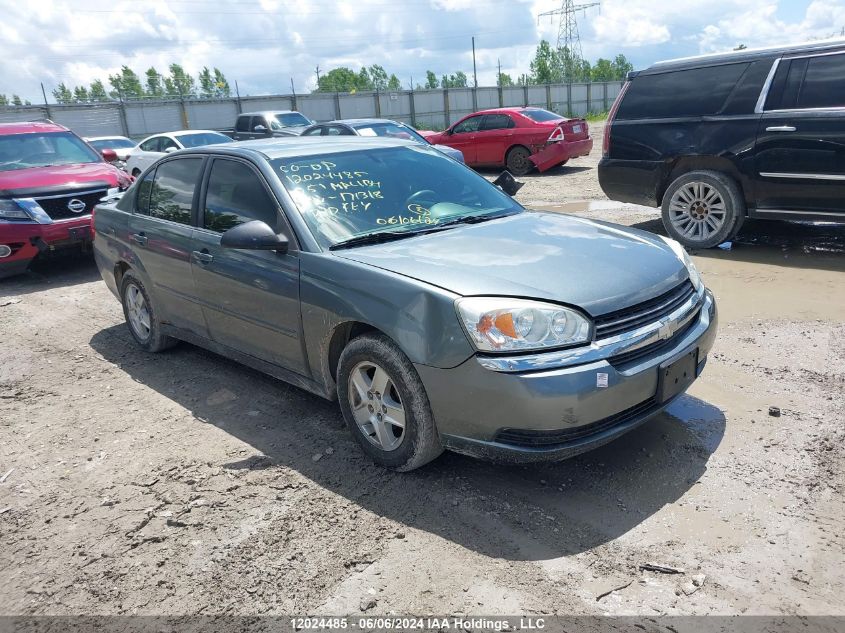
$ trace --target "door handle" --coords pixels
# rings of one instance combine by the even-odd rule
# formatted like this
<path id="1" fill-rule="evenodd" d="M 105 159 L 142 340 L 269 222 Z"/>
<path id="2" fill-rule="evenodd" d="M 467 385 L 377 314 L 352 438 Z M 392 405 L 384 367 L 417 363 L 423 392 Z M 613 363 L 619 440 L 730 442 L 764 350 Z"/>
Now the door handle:
<path id="1" fill-rule="evenodd" d="M 787 125 L 781 126 L 771 126 L 766 128 L 766 132 L 792 132 L 796 131 L 796 127 Z"/>
<path id="2" fill-rule="evenodd" d="M 132 239 L 140 246 L 144 246 L 148 243 L 148 238 L 142 233 L 131 234 Z"/>
<path id="3" fill-rule="evenodd" d="M 192 251 L 192 255 L 194 259 L 201 263 L 206 264 L 213 262 L 213 255 L 207 252 L 196 251 Z"/>

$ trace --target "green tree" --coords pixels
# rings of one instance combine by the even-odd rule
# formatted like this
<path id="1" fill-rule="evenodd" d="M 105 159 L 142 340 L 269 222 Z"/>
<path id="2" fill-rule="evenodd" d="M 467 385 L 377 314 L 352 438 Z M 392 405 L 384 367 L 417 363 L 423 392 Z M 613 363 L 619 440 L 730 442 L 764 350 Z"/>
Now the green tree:
<path id="1" fill-rule="evenodd" d="M 373 89 L 380 91 L 385 91 L 388 87 L 388 75 L 384 68 L 377 64 L 369 66 L 369 76 L 371 80 Z"/>
<path id="2" fill-rule="evenodd" d="M 216 95 L 219 97 L 229 97 L 231 93 L 231 90 L 228 82 L 225 76 L 218 68 L 214 67 L 213 71 L 214 75 L 214 80 Z"/>
<path id="3" fill-rule="evenodd" d="M 546 40 L 542 40 L 535 51 L 535 55 L 529 66 L 531 83 L 542 84 L 554 83 L 560 81 L 560 60 L 557 53 Z"/>
<path id="4" fill-rule="evenodd" d="M 74 100 L 80 103 L 84 103 L 89 101 L 89 94 L 87 88 L 84 86 L 76 86 L 73 91 L 74 95 Z"/>
<path id="5" fill-rule="evenodd" d="M 352 92 L 356 90 L 358 85 L 359 77 L 354 71 L 347 67 L 340 67 L 331 70 L 320 77 L 318 83 L 317 91 L 322 92 Z"/>
<path id="6" fill-rule="evenodd" d="M 387 86 L 387 90 L 392 91 L 397 91 L 401 89 L 401 82 L 395 74 L 391 74 L 389 78 Z"/>
<path id="7" fill-rule="evenodd" d="M 52 90 L 52 93 L 57 103 L 63 104 L 67 103 L 71 103 L 73 100 L 73 94 L 69 88 L 62 81 L 58 87 Z"/>
<path id="8" fill-rule="evenodd" d="M 89 90 L 89 99 L 92 101 L 105 101 L 109 98 L 102 81 L 98 79 L 91 83 Z"/>
<path id="9" fill-rule="evenodd" d="M 109 76 L 108 80 L 113 89 L 110 93 L 112 97 L 126 99 L 139 98 L 144 96 L 144 90 L 140 80 L 135 72 L 125 65 L 123 65 L 118 74 Z"/>
<path id="10" fill-rule="evenodd" d="M 633 64 L 631 64 L 623 54 L 618 54 L 614 59 L 612 65 L 614 69 L 614 75 L 613 79 L 618 80 L 624 80 L 627 76 L 628 73 L 634 70 Z"/>
<path id="11" fill-rule="evenodd" d="M 163 76 L 153 67 L 151 67 L 145 71 L 146 79 L 146 95 L 153 97 L 160 97 L 164 96 Z"/>
<path id="12" fill-rule="evenodd" d="M 372 79 L 366 67 L 362 67 L 356 77 L 354 89 L 351 92 L 360 91 L 374 90 Z"/>
<path id="13" fill-rule="evenodd" d="M 426 70 L 426 82 L 424 86 L 425 89 L 436 89 L 440 87 L 440 85 L 435 73 L 430 70 Z"/>
<path id="14" fill-rule="evenodd" d="M 510 75 L 506 73 L 498 73 L 497 85 L 503 87 L 513 86 L 514 82 Z"/>
<path id="15" fill-rule="evenodd" d="M 461 71 L 459 71 L 451 75 L 443 75 L 440 82 L 442 88 L 460 88 L 467 87 L 467 77 L 465 73 Z"/>
<path id="16" fill-rule="evenodd" d="M 747 46 L 744 44 L 740 44 L 733 49 L 733 50 L 737 51 L 739 50 L 743 50 L 747 49 Z"/>
<path id="17" fill-rule="evenodd" d="M 13 93 L 12 98 L 12 104 L 17 106 L 21 106 L 24 105 L 19 95 Z"/>
<path id="18" fill-rule="evenodd" d="M 5 106 L 9 104 L 9 102 L 8 97 L 4 94 L 0 93 L 0 106 Z"/>
<path id="19" fill-rule="evenodd" d="M 185 96 L 195 96 L 196 92 L 196 85 L 192 76 L 184 71 L 181 65 L 174 63 L 169 65 L 170 76 L 164 79 L 165 89 L 166 93 L 170 96 L 174 96 L 178 95 Z"/>
<path id="20" fill-rule="evenodd" d="M 198 77 L 200 88 L 200 96 L 208 98 L 214 96 L 215 90 L 214 81 L 211 72 L 207 66 L 200 71 Z"/>

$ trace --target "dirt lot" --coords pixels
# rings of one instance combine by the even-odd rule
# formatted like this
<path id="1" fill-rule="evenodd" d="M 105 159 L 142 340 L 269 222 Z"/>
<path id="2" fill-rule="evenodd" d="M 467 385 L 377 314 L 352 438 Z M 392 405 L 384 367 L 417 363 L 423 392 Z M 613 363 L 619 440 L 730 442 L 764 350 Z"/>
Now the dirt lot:
<path id="1" fill-rule="evenodd" d="M 393 474 L 372 466 L 355 448 L 334 405 L 187 344 L 153 357 L 133 345 L 119 306 L 87 257 L 48 263 L 24 277 L 0 282 L 0 564 L 3 576 L 1 614 L 298 614 L 307 613 L 524 614 L 845 614 L 845 503 L 845 428 L 845 229 L 749 224 L 732 249 L 699 253 L 695 260 L 720 303 L 721 333 L 703 376 L 669 411 L 617 442 L 561 464 L 507 468 L 449 454 L 412 474 Z M 530 177 L 519 197 L 525 203 L 660 230 L 656 211 L 604 202 L 596 180 L 596 152 L 550 174 Z M 672 575 L 638 569 L 647 561 L 684 569 Z"/>

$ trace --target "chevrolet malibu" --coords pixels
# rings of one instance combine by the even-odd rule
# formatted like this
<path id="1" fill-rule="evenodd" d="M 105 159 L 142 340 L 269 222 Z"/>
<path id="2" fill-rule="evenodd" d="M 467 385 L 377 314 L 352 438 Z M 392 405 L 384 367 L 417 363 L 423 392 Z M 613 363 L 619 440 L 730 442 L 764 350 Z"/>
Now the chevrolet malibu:
<path id="1" fill-rule="evenodd" d="M 676 242 L 652 234 L 560 214 L 527 211 L 496 186 L 432 148 L 396 139 L 347 137 L 331 140 L 300 137 L 205 147 L 175 152 L 156 162 L 120 199 L 100 203 L 95 214 L 95 257 L 104 281 L 122 303 L 129 331 L 141 348 L 157 353 L 182 340 L 205 347 L 328 399 L 337 399 L 349 430 L 365 453 L 381 466 L 402 471 L 418 468 L 448 449 L 475 456 L 512 461 L 559 459 L 599 446 L 638 426 L 680 396 L 701 372 L 716 334 L 716 305 L 686 253 Z"/>

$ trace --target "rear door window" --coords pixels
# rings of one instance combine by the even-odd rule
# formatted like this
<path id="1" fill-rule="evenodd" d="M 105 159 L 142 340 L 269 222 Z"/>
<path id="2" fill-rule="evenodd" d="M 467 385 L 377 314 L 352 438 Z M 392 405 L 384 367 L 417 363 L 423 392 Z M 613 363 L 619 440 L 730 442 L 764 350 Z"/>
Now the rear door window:
<path id="1" fill-rule="evenodd" d="M 641 75 L 634 78 L 621 103 L 616 118 L 621 120 L 690 117 L 714 115 L 721 111 L 728 97 L 747 68 L 750 63 L 744 62 L 707 67 L 687 69 L 651 75 Z"/>
<path id="2" fill-rule="evenodd" d="M 507 114 L 493 114 L 485 116 L 480 128 L 480 131 L 487 131 L 503 129 L 514 127 L 514 122 Z"/>
<path id="3" fill-rule="evenodd" d="M 798 94 L 797 103 L 797 108 L 822 108 L 845 107 L 845 54 L 838 54 L 809 58 L 804 78 Z"/>
<path id="4" fill-rule="evenodd" d="M 221 233 L 233 227 L 250 221 L 257 220 L 264 222 L 275 229 L 278 222 L 277 206 L 256 172 L 246 164 L 237 161 L 222 159 L 215 159 L 210 174 L 206 194 L 203 225 L 206 229 Z"/>
<path id="5" fill-rule="evenodd" d="M 149 207 L 149 216 L 186 225 L 191 225 L 191 213 L 194 194 L 201 171 L 203 159 L 199 157 L 194 157 L 166 161 L 158 165 L 151 189 Z"/>

